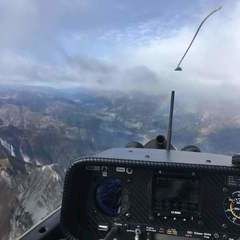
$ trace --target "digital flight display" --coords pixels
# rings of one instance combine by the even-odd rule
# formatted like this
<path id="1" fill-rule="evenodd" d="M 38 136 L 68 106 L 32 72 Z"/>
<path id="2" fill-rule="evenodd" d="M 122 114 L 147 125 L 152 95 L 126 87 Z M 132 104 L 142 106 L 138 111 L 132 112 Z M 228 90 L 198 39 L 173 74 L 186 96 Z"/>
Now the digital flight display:
<path id="1" fill-rule="evenodd" d="M 162 212 L 171 212 L 176 211 L 180 213 L 185 212 L 197 212 L 199 209 L 199 197 L 200 193 L 199 180 L 195 178 L 183 178 L 168 176 L 156 176 L 153 183 L 153 209 L 161 213 Z"/>

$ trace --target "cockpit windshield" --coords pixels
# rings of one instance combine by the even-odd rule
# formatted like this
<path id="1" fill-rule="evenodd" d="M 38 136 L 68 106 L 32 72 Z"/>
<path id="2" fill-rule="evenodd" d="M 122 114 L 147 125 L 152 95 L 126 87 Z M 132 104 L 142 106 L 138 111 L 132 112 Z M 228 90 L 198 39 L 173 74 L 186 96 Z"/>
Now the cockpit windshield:
<path id="1" fill-rule="evenodd" d="M 240 83 L 238 70 L 240 59 L 240 32 L 238 31 L 240 22 L 240 1 L 173 0 L 169 1 L 149 0 L 118 1 L 100 0 L 43 0 L 39 1 L 27 0 L 20 1 L 2 0 L 0 4 L 0 27 L 1 31 L 0 44 L 0 240 L 14 240 L 61 205 L 64 176 L 67 168 L 80 156 L 90 155 L 112 147 L 123 147 L 132 141 L 147 142 L 160 134 L 167 136 L 170 91 L 176 90 L 172 140 L 174 147 L 180 150 L 188 145 L 194 145 L 203 152 L 231 155 L 240 151 Z M 198 28 L 208 14 L 212 15 Z M 190 46 L 195 33 L 196 37 Z"/>

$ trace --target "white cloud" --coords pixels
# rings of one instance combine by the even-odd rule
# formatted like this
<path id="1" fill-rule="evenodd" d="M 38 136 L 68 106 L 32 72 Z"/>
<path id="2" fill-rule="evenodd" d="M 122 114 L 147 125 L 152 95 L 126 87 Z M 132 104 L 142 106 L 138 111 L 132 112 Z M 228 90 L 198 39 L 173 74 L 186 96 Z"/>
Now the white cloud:
<path id="1" fill-rule="evenodd" d="M 207 21 L 183 63 L 184 72 L 173 72 L 176 65 L 186 48 L 202 18 L 208 13 L 209 7 L 202 8 L 199 13 L 194 14 L 190 12 L 192 22 L 186 21 L 181 21 L 181 15 L 174 15 L 166 21 L 162 18 L 155 17 L 127 24 L 125 28 L 119 27 L 117 23 L 111 29 L 105 30 L 103 22 L 108 23 L 110 15 L 105 20 L 104 16 L 105 7 L 96 6 L 103 12 L 97 14 L 94 20 L 94 10 L 90 6 L 93 2 L 75 0 L 70 3 L 65 0 L 51 2 L 47 1 L 25 0 L 19 2 L 3 0 L 0 4 L 0 11 L 3 15 L 0 25 L 4 34 L 0 39 L 0 83 L 19 83 L 58 86 L 79 86 L 110 89 L 152 91 L 150 92 L 167 91 L 174 88 L 183 91 L 192 91 L 196 92 L 207 86 L 205 93 L 217 87 L 218 91 L 225 91 L 229 94 L 240 87 L 240 83 L 238 75 L 238 68 L 240 57 L 240 33 L 238 29 L 240 21 L 240 4 L 230 4 Z M 105 41 L 111 51 L 109 55 L 96 58 L 83 56 L 79 56 L 78 51 L 83 40 L 94 46 L 97 52 L 101 50 L 101 43 Z M 76 42 L 70 54 L 66 46 L 66 45 Z M 89 37 L 92 30 L 97 34 L 95 41 Z M 126 4 L 120 7 L 120 11 L 126 11 Z M 102 24 L 97 27 L 97 20 Z M 75 47 L 77 54 L 72 54 Z M 88 22 L 83 22 L 84 18 Z M 65 45 L 62 44 L 64 38 Z"/>
<path id="2" fill-rule="evenodd" d="M 116 64 L 124 64 L 128 67 L 131 66 L 144 65 L 157 74 L 162 81 L 172 81 L 172 87 L 180 85 L 184 86 L 194 85 L 198 87 L 206 86 L 219 86 L 228 84 L 235 86 L 240 89 L 240 82 L 238 70 L 240 59 L 240 33 L 238 30 L 240 23 L 240 5 L 238 2 L 234 9 L 224 9 L 208 20 L 203 27 L 183 63 L 183 72 L 175 72 L 173 71 L 193 36 L 194 32 L 197 27 L 196 23 L 184 26 L 168 36 L 164 37 L 157 35 L 143 44 L 139 46 L 128 48 L 126 52 L 123 52 L 119 62 Z"/>

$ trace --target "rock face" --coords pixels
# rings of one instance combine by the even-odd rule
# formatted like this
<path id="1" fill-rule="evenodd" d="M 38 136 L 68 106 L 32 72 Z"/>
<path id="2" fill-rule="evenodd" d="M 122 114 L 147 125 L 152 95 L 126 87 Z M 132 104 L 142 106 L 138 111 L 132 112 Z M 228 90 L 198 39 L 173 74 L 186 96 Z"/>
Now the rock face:
<path id="1" fill-rule="evenodd" d="M 168 96 L 152 96 L 136 93 L 130 93 L 126 94 L 118 92 L 111 93 L 105 92 L 88 91 L 79 89 L 63 91 L 45 88 L 7 88 L 0 88 L 0 221 L 0 240 L 14 239 L 55 209 L 61 202 L 62 189 L 65 170 L 74 159 L 82 155 L 91 154 L 112 147 L 121 147 L 134 140 L 144 143 L 159 134 L 165 134 L 168 120 L 169 101 Z M 195 144 L 201 147 L 203 151 L 229 154 L 239 152 L 240 144 L 238 140 L 240 131 L 240 116 L 235 113 L 237 106 L 227 105 L 221 102 L 211 105 L 207 102 L 194 105 L 182 102 L 180 97 L 176 103 L 174 115 L 174 125 L 173 140 L 175 145 L 180 148 L 188 144 Z"/>
<path id="2" fill-rule="evenodd" d="M 27 177 L 25 175 L 25 181 L 23 181 L 23 186 L 20 187 L 22 188 L 19 192 L 18 199 L 18 203 L 14 210 L 10 223 L 11 226 L 10 239 L 15 239 L 29 228 L 29 227 L 38 222 L 47 215 L 58 207 L 61 202 L 63 181 L 62 183 L 62 176 L 54 169 L 54 165 L 45 165 L 45 166 L 29 169 L 28 170 L 29 173 Z"/>
<path id="3" fill-rule="evenodd" d="M 54 165 L 37 166 L 29 163 L 26 163 L 16 158 L 6 154 L 1 154 L 0 159 L 0 187 L 1 191 L 0 198 L 0 213 L 1 217 L 0 226 L 1 239 L 15 239 L 35 223 L 42 219 L 44 217 L 50 212 L 57 208 L 57 207 L 61 201 L 62 189 L 63 181 L 62 183 L 63 175 Z M 3 153 L 6 151 L 1 147 Z"/>

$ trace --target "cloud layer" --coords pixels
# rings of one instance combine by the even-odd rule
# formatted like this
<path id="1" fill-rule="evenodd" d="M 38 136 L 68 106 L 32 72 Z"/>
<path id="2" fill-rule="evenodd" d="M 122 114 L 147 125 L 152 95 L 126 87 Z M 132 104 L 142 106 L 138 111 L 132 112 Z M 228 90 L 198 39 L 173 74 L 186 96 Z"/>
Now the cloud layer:
<path id="1" fill-rule="evenodd" d="M 153 0 L 149 3 L 142 1 L 128 3 L 128 1 L 111 1 L 104 0 L 101 4 L 96 1 L 74 0 L 47 1 L 27 0 L 20 1 L 2 0 L 0 6 L 2 36 L 0 40 L 0 83 L 8 84 L 50 85 L 48 86 L 64 87 L 81 86 L 102 89 L 137 90 L 152 92 L 167 91 L 174 88 L 181 91 L 191 91 L 196 92 L 203 91 L 207 94 L 211 95 L 213 89 L 217 91 L 224 91 L 228 94 L 235 93 L 240 89 L 240 84 L 238 70 L 240 59 L 240 34 L 238 30 L 240 21 L 240 1 L 220 1 L 225 4 L 223 10 L 211 18 L 204 26 L 183 64 L 184 72 L 173 72 L 178 61 L 192 37 L 198 25 L 203 18 L 219 1 L 212 1 L 211 5 L 206 1 L 197 1 L 193 4 L 189 4 L 189 1 L 175 1 L 175 5 Z"/>

